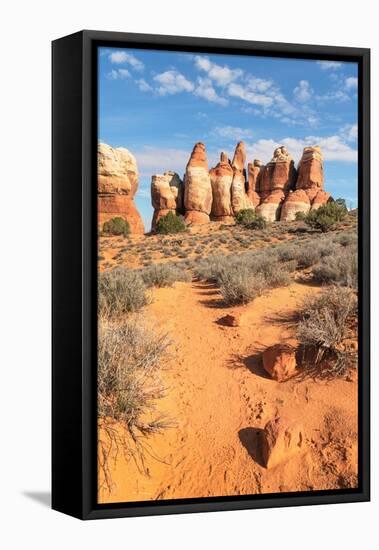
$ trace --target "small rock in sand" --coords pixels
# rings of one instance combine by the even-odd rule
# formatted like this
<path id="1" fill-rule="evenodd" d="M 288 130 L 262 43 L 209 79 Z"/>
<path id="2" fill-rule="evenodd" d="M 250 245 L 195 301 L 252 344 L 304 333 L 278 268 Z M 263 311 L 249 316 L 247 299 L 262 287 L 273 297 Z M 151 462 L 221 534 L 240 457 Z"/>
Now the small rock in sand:
<path id="1" fill-rule="evenodd" d="M 277 344 L 266 349 L 263 353 L 263 366 L 265 370 L 270 376 L 273 379 L 282 382 L 287 380 L 298 373 L 296 361 L 296 348 L 288 343 L 283 344 Z"/>
<path id="2" fill-rule="evenodd" d="M 305 443 L 302 424 L 282 416 L 269 421 L 265 426 L 263 435 L 261 452 L 263 462 L 267 469 L 287 461 L 305 450 Z"/>
<path id="3" fill-rule="evenodd" d="M 248 316 L 247 312 L 233 312 L 231 313 L 226 315 L 220 318 L 219 321 L 222 324 L 226 326 L 237 327 L 242 326 L 247 324 Z"/>

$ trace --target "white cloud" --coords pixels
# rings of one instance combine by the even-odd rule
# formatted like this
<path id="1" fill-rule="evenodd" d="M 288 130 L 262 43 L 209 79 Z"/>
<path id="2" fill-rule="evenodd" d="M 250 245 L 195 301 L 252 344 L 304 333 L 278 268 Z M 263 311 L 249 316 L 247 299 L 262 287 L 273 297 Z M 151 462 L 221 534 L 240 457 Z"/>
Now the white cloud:
<path id="1" fill-rule="evenodd" d="M 217 127 L 212 131 L 219 136 L 224 138 L 228 138 L 237 141 L 244 139 L 252 139 L 253 133 L 251 130 L 238 127 L 228 126 L 221 127 Z"/>
<path id="2" fill-rule="evenodd" d="M 111 80 L 115 80 L 127 78 L 131 76 L 128 70 L 126 69 L 113 69 L 107 74 L 107 78 Z"/>
<path id="3" fill-rule="evenodd" d="M 257 93 L 248 89 L 248 88 L 236 83 L 231 83 L 228 87 L 228 94 L 233 97 L 237 97 L 251 104 L 258 105 L 265 107 L 271 106 L 273 102 L 273 99 L 267 95 Z"/>
<path id="4" fill-rule="evenodd" d="M 329 102 L 327 101 L 343 102 L 348 101 L 350 98 L 348 94 L 341 90 L 336 90 L 338 91 L 328 92 L 326 94 L 314 96 L 319 102 Z"/>
<path id="5" fill-rule="evenodd" d="M 313 93 L 313 91 L 308 80 L 300 80 L 298 86 L 294 88 L 293 92 L 295 100 L 296 100 L 302 103 L 308 102 L 312 97 Z"/>
<path id="6" fill-rule="evenodd" d="M 136 156 L 140 176 L 152 177 L 150 176 L 157 173 L 164 173 L 165 171 L 172 170 L 177 172 L 182 177 L 191 152 L 187 148 L 186 150 L 171 148 L 166 148 L 145 145 L 141 150 L 133 150 L 133 154 Z"/>
<path id="7" fill-rule="evenodd" d="M 323 70 L 339 69 L 342 65 L 342 63 L 334 61 L 317 61 L 317 63 L 321 68 Z"/>
<path id="8" fill-rule="evenodd" d="M 286 147 L 296 163 L 300 160 L 304 146 L 320 145 L 324 159 L 328 161 L 349 162 L 357 162 L 357 151 L 342 140 L 341 136 L 334 135 L 327 137 L 308 136 L 302 139 L 287 137 L 278 142 L 278 141 L 263 139 L 259 140 L 248 147 L 248 152 L 249 158 L 256 158 L 262 160 L 265 164 L 271 159 L 274 149 L 282 144 Z"/>
<path id="9" fill-rule="evenodd" d="M 205 78 L 199 77 L 197 81 L 197 85 L 194 94 L 199 97 L 203 98 L 210 102 L 216 103 L 225 106 L 229 102 L 224 98 L 218 95 L 212 84 L 212 82 L 209 78 Z"/>
<path id="10" fill-rule="evenodd" d="M 270 89 L 273 85 L 273 82 L 270 80 L 266 80 L 261 78 L 253 77 L 255 76 L 251 76 L 246 79 L 248 89 L 252 91 L 263 93 Z"/>
<path id="11" fill-rule="evenodd" d="M 116 80 L 118 78 L 118 74 L 117 70 L 112 69 L 111 71 L 106 74 L 108 75 L 106 75 L 109 80 Z"/>
<path id="12" fill-rule="evenodd" d="M 146 82 L 146 80 L 141 78 L 135 81 L 141 91 L 146 92 L 153 91 L 153 89 L 151 85 Z"/>
<path id="13" fill-rule="evenodd" d="M 109 54 L 109 58 L 110 62 L 116 64 L 124 64 L 124 63 L 128 64 L 136 70 L 141 72 L 144 68 L 144 64 L 138 59 L 133 55 L 124 51 L 117 50 Z"/>
<path id="14" fill-rule="evenodd" d="M 198 69 L 206 72 L 209 78 L 215 82 L 218 86 L 224 86 L 237 79 L 244 73 L 241 69 L 230 69 L 227 65 L 222 66 L 217 64 L 210 61 L 208 57 L 200 56 L 195 56 L 195 65 Z"/>
<path id="15" fill-rule="evenodd" d="M 121 68 L 119 69 L 118 70 L 118 74 L 120 78 L 126 78 L 131 76 L 129 71 L 126 69 Z"/>
<path id="16" fill-rule="evenodd" d="M 176 171 L 181 179 L 185 172 L 186 166 L 189 160 L 192 150 L 191 148 L 182 149 L 159 147 L 146 145 L 141 149 L 132 150 L 136 158 L 140 177 L 146 177 L 151 178 L 152 175 L 162 173 L 169 170 Z M 220 157 L 220 149 L 214 150 L 207 147 L 207 159 L 209 168 L 217 164 Z M 197 138 L 205 141 L 206 135 Z"/>
<path id="17" fill-rule="evenodd" d="M 168 95 L 179 93 L 185 91 L 190 92 L 194 90 L 194 84 L 190 81 L 186 79 L 183 75 L 176 70 L 169 70 L 155 76 L 154 79 L 159 85 L 159 86 L 156 90 L 159 95 Z"/>
<path id="18" fill-rule="evenodd" d="M 340 134 L 343 139 L 348 142 L 353 142 L 357 140 L 358 136 L 358 125 L 356 124 L 348 124 L 344 126 L 340 129 Z"/>
<path id="19" fill-rule="evenodd" d="M 358 83 L 358 79 L 355 77 L 349 77 L 345 79 L 345 86 L 347 90 L 353 90 L 357 89 Z"/>

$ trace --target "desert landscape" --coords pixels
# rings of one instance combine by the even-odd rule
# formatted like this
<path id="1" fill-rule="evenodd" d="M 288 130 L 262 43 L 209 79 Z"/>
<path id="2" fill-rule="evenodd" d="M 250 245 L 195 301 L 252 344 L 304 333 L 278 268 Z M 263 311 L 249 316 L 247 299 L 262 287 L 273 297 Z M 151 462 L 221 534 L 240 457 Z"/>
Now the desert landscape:
<path id="1" fill-rule="evenodd" d="M 357 209 L 347 210 L 344 198 L 332 197 L 325 189 L 322 149 L 316 145 L 305 147 L 297 166 L 286 146 L 277 147 L 266 166 L 258 159 L 247 162 L 245 144 L 239 141 L 231 160 L 221 151 L 219 164 L 210 169 L 205 145 L 196 142 L 182 176 L 174 171 L 151 175 L 152 228 L 146 232 L 134 198 L 139 186 L 138 160 L 129 149 L 98 143 L 98 258 L 99 280 L 98 303 L 98 503 L 193 498 L 354 488 L 358 482 L 357 278 Z"/>

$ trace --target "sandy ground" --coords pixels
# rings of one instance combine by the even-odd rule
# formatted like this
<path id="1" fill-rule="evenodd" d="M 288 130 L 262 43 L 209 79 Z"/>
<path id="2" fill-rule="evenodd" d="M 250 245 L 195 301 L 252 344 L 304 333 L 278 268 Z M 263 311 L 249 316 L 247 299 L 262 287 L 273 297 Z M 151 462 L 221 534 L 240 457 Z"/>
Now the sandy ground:
<path id="1" fill-rule="evenodd" d="M 172 288 L 154 289 L 154 302 L 145 311 L 172 337 L 174 357 L 164 371 L 164 379 L 168 389 L 167 396 L 159 402 L 159 410 L 176 420 L 177 426 L 151 438 L 149 442 L 156 457 L 146 457 L 148 476 L 139 471 L 133 461 L 126 461 L 121 454 L 111 468 L 115 488 L 111 494 L 103 490 L 99 494 L 99 502 L 115 502 L 296 491 L 351 487 L 357 485 L 357 379 L 326 381 L 303 380 L 280 383 L 267 378 L 261 364 L 261 352 L 267 347 L 292 336 L 294 332 L 294 313 L 306 294 L 319 292 L 318 287 L 296 282 L 287 287 L 271 290 L 247 306 L 237 307 L 232 311 L 249 310 L 249 323 L 241 327 L 225 327 L 218 320 L 229 311 L 220 307 L 218 290 L 207 283 L 178 283 Z M 263 468 L 259 447 L 262 428 L 277 414 L 303 421 L 307 452 L 271 469 Z"/>

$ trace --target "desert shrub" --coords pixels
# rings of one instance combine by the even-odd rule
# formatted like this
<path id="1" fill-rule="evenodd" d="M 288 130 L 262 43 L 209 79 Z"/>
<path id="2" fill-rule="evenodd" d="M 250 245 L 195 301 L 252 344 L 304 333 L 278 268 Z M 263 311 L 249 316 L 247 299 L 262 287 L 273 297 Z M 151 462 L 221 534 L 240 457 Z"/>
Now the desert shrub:
<path id="1" fill-rule="evenodd" d="M 195 270 L 195 276 L 200 279 L 210 282 L 217 282 L 219 276 L 221 272 L 228 264 L 228 256 L 212 255 L 202 259 L 197 263 Z"/>
<path id="2" fill-rule="evenodd" d="M 189 281 L 189 276 L 184 270 L 179 268 L 179 267 L 168 264 L 153 264 L 145 269 L 141 270 L 141 276 L 143 280 L 147 287 L 169 287 L 173 285 L 176 281 Z"/>
<path id="3" fill-rule="evenodd" d="M 98 297 L 99 313 L 108 316 L 115 316 L 139 310 L 148 303 L 148 298 L 146 292 L 146 286 L 140 274 L 134 271 L 123 268 L 116 268 L 111 271 L 105 272 L 100 274 L 98 284 Z"/>
<path id="4" fill-rule="evenodd" d="M 342 198 L 338 198 L 334 200 L 335 204 L 342 208 L 347 214 L 348 212 L 346 204 L 346 200 Z"/>
<path id="5" fill-rule="evenodd" d="M 297 259 L 298 251 L 298 246 L 295 245 L 291 243 L 287 243 L 289 244 L 282 245 L 277 249 L 278 253 L 278 256 L 281 261 L 288 261 L 292 260 Z"/>
<path id="6" fill-rule="evenodd" d="M 279 264 L 276 254 L 272 252 L 268 254 L 261 253 L 263 254 L 256 255 L 257 259 L 252 266 L 252 271 L 257 274 L 263 276 L 265 288 L 273 288 L 282 286 L 286 286 L 291 282 L 287 266 Z"/>
<path id="7" fill-rule="evenodd" d="M 280 245 L 277 250 L 279 259 L 282 261 L 287 261 L 296 260 L 300 268 L 307 268 L 317 263 L 323 257 L 336 253 L 338 249 L 335 244 L 329 239 L 325 238 L 321 240 L 305 241 L 300 244 L 289 243 L 284 245 Z"/>
<path id="8" fill-rule="evenodd" d="M 296 257 L 298 264 L 299 268 L 306 268 L 311 266 L 315 264 L 320 259 L 321 255 L 320 251 L 317 246 L 300 246 Z"/>
<path id="9" fill-rule="evenodd" d="M 358 240 L 358 237 L 356 233 L 341 233 L 335 237 L 334 241 L 338 243 L 342 246 L 346 247 L 354 245 L 356 245 Z"/>
<path id="10" fill-rule="evenodd" d="M 329 231 L 337 222 L 341 222 L 346 216 L 347 212 L 346 206 L 341 204 L 336 201 L 332 201 L 315 210 L 311 210 L 304 219 L 305 223 L 314 229 L 321 230 L 319 231 L 325 232 Z"/>
<path id="11" fill-rule="evenodd" d="M 295 213 L 295 220 L 298 221 L 304 221 L 306 217 L 306 213 L 301 211 L 299 211 Z"/>
<path id="12" fill-rule="evenodd" d="M 127 220 L 123 218 L 119 217 L 115 217 L 110 220 L 103 223 L 103 232 L 107 234 L 116 235 L 122 235 L 127 236 L 130 232 L 130 226 Z"/>
<path id="13" fill-rule="evenodd" d="M 264 277 L 261 275 L 253 275 L 249 269 L 240 267 L 240 269 L 224 269 L 219 276 L 219 281 L 220 291 L 226 304 L 229 305 L 242 304 L 250 302 L 262 292 L 264 288 Z"/>
<path id="14" fill-rule="evenodd" d="M 186 226 L 183 218 L 170 211 L 168 214 L 160 218 L 157 223 L 156 228 L 156 232 L 160 234 L 172 234 L 184 232 L 186 231 Z"/>
<path id="15" fill-rule="evenodd" d="M 352 317 L 356 314 L 357 302 L 355 293 L 349 289 L 334 286 L 319 296 L 308 300 L 304 305 L 302 317 L 297 330 L 297 337 L 304 346 L 314 349 L 315 353 L 314 367 L 316 372 L 330 374 L 338 376 L 344 374 L 347 368 L 352 365 L 352 358 L 343 348 L 342 343 L 349 333 L 349 324 Z"/>
<path id="16" fill-rule="evenodd" d="M 291 281 L 289 272 L 294 269 L 294 265 L 280 265 L 275 251 L 271 250 L 267 250 L 264 252 L 249 252 L 226 256 L 215 256 L 204 259 L 199 262 L 195 270 L 195 275 L 201 279 L 216 283 L 218 285 L 226 303 L 229 304 L 246 303 L 252 300 L 265 289 L 288 285 Z"/>
<path id="17" fill-rule="evenodd" d="M 255 213 L 254 209 L 241 209 L 243 210 L 239 211 L 236 217 L 236 223 L 242 225 L 246 225 L 252 221 L 253 221 L 255 217 Z"/>
<path id="18" fill-rule="evenodd" d="M 327 284 L 336 284 L 356 289 L 358 284 L 358 259 L 355 247 L 342 248 L 340 251 L 322 258 L 320 262 L 313 267 L 312 271 L 313 279 L 317 282 Z"/>
<path id="19" fill-rule="evenodd" d="M 266 220 L 252 209 L 243 209 L 237 214 L 236 219 L 236 223 L 245 227 L 249 229 L 264 229 L 266 226 Z"/>
<path id="20" fill-rule="evenodd" d="M 97 361 L 98 367 L 98 384 L 97 388 L 98 402 L 99 441 L 100 447 L 99 460 L 104 476 L 104 483 L 109 490 L 113 487 L 109 469 L 109 459 L 120 450 L 128 458 L 132 457 L 144 467 L 144 446 L 141 437 L 160 432 L 171 425 L 169 419 L 158 414 L 156 410 L 156 401 L 164 395 L 165 389 L 159 374 L 162 363 L 167 358 L 170 341 L 167 335 L 158 333 L 144 321 L 133 319 L 128 319 L 120 324 L 113 323 L 103 318 L 99 324 L 98 351 Z"/>

